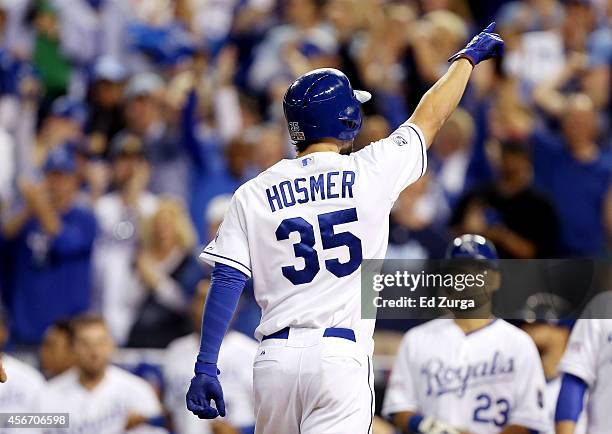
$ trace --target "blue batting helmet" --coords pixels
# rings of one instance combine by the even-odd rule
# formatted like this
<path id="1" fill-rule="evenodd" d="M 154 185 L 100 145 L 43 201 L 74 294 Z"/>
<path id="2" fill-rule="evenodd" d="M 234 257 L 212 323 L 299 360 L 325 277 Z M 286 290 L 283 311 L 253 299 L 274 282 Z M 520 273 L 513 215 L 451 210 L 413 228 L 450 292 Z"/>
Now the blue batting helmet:
<path id="1" fill-rule="evenodd" d="M 446 254 L 446 258 L 466 258 L 492 260 L 499 259 L 494 244 L 481 235 L 471 234 L 465 234 L 455 238 L 449 245 Z"/>
<path id="2" fill-rule="evenodd" d="M 340 70 L 329 68 L 324 68 L 311 71 L 298 78 L 288 89 L 284 97 L 283 106 L 290 134 L 292 141 L 296 143 L 325 138 L 334 138 L 339 140 L 346 141 L 354 139 L 362 127 L 362 119 L 360 105 L 372 98 L 369 92 L 353 90 L 347 77 Z"/>

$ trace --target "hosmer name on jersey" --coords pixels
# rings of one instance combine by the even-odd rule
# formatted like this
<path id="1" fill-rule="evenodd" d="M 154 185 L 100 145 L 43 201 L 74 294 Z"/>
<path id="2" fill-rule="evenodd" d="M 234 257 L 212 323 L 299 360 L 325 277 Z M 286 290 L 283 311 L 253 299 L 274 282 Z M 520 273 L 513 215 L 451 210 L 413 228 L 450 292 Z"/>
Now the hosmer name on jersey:
<path id="1" fill-rule="evenodd" d="M 446 394 L 454 393 L 460 398 L 464 396 L 466 390 L 471 387 L 486 383 L 498 381 L 502 378 L 513 374 L 514 370 L 514 358 L 505 356 L 497 350 L 491 360 L 485 360 L 461 366 L 452 366 L 446 365 L 442 359 L 436 358 L 430 360 L 423 365 L 421 372 L 427 379 L 427 395 L 433 395 L 438 396 Z"/>
<path id="2" fill-rule="evenodd" d="M 270 208 L 272 212 L 299 204 L 303 204 L 320 200 L 344 198 L 353 198 L 353 188 L 356 178 L 354 171 L 332 171 L 307 177 L 300 177 L 293 180 L 286 180 L 278 184 L 266 189 L 266 193 Z"/>

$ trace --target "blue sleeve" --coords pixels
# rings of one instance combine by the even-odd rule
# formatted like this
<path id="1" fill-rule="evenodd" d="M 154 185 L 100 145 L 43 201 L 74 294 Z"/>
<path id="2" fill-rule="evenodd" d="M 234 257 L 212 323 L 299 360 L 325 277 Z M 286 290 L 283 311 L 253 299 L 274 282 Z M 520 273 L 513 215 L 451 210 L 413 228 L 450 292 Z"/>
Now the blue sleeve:
<path id="1" fill-rule="evenodd" d="M 478 105 L 473 111 L 472 115 L 475 122 L 475 132 L 463 189 L 464 193 L 473 189 L 486 183 L 492 182 L 495 177 L 494 169 L 491 165 L 486 152 L 486 141 L 489 133 L 487 125 L 487 114 L 489 109 L 488 105 L 483 103 Z"/>
<path id="2" fill-rule="evenodd" d="M 197 111 L 198 105 L 198 96 L 196 90 L 194 89 L 189 93 L 181 114 L 181 139 L 183 145 L 200 171 L 211 173 L 218 167 L 222 165 L 223 157 L 219 152 L 222 147 L 220 143 L 219 138 L 215 136 L 199 137 L 197 133 L 198 129 Z"/>
<path id="3" fill-rule="evenodd" d="M 217 375 L 216 366 L 221 343 L 229 327 L 230 323 L 238 304 L 240 296 L 247 280 L 247 276 L 234 268 L 216 262 L 212 275 L 212 281 L 206 301 L 202 322 L 201 343 L 195 367 L 195 374 Z"/>
<path id="4" fill-rule="evenodd" d="M 197 125 L 196 116 L 198 101 L 197 93 L 195 89 L 192 89 L 189 93 L 181 115 L 181 124 L 182 140 L 184 145 L 189 152 L 195 162 L 199 166 L 203 166 L 205 162 L 199 148 L 199 145 L 195 130 Z"/>
<path id="5" fill-rule="evenodd" d="M 92 247 L 96 233 L 96 224 L 95 217 L 89 213 L 83 213 L 77 218 L 73 218 L 68 221 L 64 221 L 61 232 L 54 238 L 51 247 L 51 252 L 56 255 L 61 256 L 68 256 L 89 251 Z"/>
<path id="6" fill-rule="evenodd" d="M 563 376 L 562 383 L 557 402 L 555 416 L 555 422 L 566 421 L 570 420 L 576 422 L 583 409 L 583 403 L 584 395 L 588 387 L 584 380 L 576 376 L 569 374 L 564 374 Z"/>

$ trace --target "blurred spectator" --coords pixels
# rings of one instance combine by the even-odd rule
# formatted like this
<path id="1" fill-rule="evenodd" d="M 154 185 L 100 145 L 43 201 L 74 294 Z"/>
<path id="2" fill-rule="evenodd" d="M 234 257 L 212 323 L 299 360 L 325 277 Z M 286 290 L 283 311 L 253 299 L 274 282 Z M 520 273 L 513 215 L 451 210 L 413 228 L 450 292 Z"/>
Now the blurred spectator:
<path id="1" fill-rule="evenodd" d="M 211 199 L 220 194 L 233 193 L 239 186 L 253 175 L 249 166 L 254 151 L 244 135 L 250 130 L 258 130 L 257 125 L 261 118 L 253 101 L 249 98 L 239 94 L 232 82 L 237 62 L 237 51 L 230 47 L 223 50 L 218 56 L 216 74 L 210 80 L 193 77 L 180 116 L 182 139 L 191 156 L 191 181 L 190 212 L 198 230 L 200 241 L 206 240 L 203 228 L 199 223 Z"/>
<path id="2" fill-rule="evenodd" d="M 435 81 L 445 73 L 448 67 L 447 59 L 463 45 L 468 35 L 468 30 L 465 22 L 455 13 L 445 10 L 436 10 L 427 14 L 420 20 L 415 23 L 414 28 L 408 35 L 409 47 L 404 61 L 406 72 L 405 91 L 407 98 L 409 112 L 413 111 L 423 95 Z"/>
<path id="3" fill-rule="evenodd" d="M 236 331 L 229 331 L 225 337 L 220 351 L 218 365 L 221 372 L 219 378 L 224 380 L 224 399 L 226 404 L 228 419 L 222 422 L 217 419 L 211 422 L 210 427 L 188 412 L 185 406 L 185 394 L 190 380 L 193 375 L 193 367 L 189 360 L 191 355 L 196 356 L 199 350 L 201 321 L 204 304 L 210 284 L 209 280 L 202 280 L 198 286 L 198 290 L 191 304 L 191 318 L 196 332 L 178 339 L 169 345 L 164 366 L 164 374 L 168 387 L 165 403 L 172 415 L 177 434 L 191 434 L 202 433 L 204 429 L 209 428 L 214 434 L 219 427 L 214 426 L 228 423 L 242 432 L 252 432 L 254 424 L 252 380 L 252 362 L 257 352 L 258 346 L 257 342 Z"/>
<path id="4" fill-rule="evenodd" d="M 59 32 L 61 36 L 62 51 L 67 54 L 74 63 L 81 65 L 89 65 L 98 57 L 106 55 L 121 59 L 126 52 L 125 37 L 125 26 L 130 16 L 125 2 L 120 0 L 51 0 L 59 16 Z"/>
<path id="5" fill-rule="evenodd" d="M 589 97 L 583 94 L 578 94 L 567 98 L 565 107 L 561 115 L 562 137 L 544 130 L 536 130 L 533 135 L 535 179 L 535 183 L 550 194 L 560 221 L 562 254 L 569 255 L 585 256 L 602 254 L 606 247 L 606 239 L 612 232 L 612 192 L 612 168 L 595 141 L 597 136 L 597 119 L 593 104 Z"/>
<path id="6" fill-rule="evenodd" d="M 0 128 L 0 210 L 3 203 L 8 203 L 11 196 L 12 196 L 13 184 L 16 168 L 14 163 L 15 145 L 13 139 L 7 132 Z"/>
<path id="7" fill-rule="evenodd" d="M 467 193 L 458 204 L 451 223 L 457 233 L 478 233 L 494 242 L 501 258 L 547 258 L 554 257 L 558 236 L 557 218 L 553 206 L 546 197 L 533 187 L 533 169 L 527 144 L 518 142 L 505 142 L 501 147 L 499 174 L 493 183 L 481 186 Z"/>
<path id="8" fill-rule="evenodd" d="M 125 108 L 127 132 L 137 137 L 142 141 L 144 153 L 151 165 L 151 190 L 155 193 L 170 193 L 185 199 L 188 199 L 188 155 L 181 145 L 179 132 L 169 124 L 164 116 L 162 103 L 165 89 L 165 84 L 161 77 L 153 73 L 141 73 L 134 76 L 128 83 L 125 89 Z"/>
<path id="9" fill-rule="evenodd" d="M 214 238 L 225 216 L 225 214 L 229 208 L 232 197 L 229 193 L 224 195 L 219 195 L 215 197 L 210 201 L 206 210 L 205 218 L 206 228 L 206 242 Z"/>
<path id="10" fill-rule="evenodd" d="M 71 346 L 72 338 L 72 329 L 69 320 L 58 320 L 47 329 L 39 350 L 39 357 L 41 372 L 49 379 L 58 376 L 74 366 L 74 357 Z"/>
<path id="11" fill-rule="evenodd" d="M 448 209 L 442 193 L 431 182 L 431 177 L 426 174 L 421 179 L 401 193 L 391 212 L 389 234 L 389 244 L 386 258 L 406 259 L 444 258 L 444 256 L 449 237 L 444 223 L 448 215 Z"/>
<path id="12" fill-rule="evenodd" d="M 125 123 L 122 103 L 124 81 L 127 77 L 127 72 L 118 60 L 111 57 L 101 57 L 96 63 L 94 67 L 92 81 L 88 98 L 91 111 L 86 130 L 90 137 L 90 152 L 99 155 L 108 155 L 108 145 L 114 136 L 125 127 Z"/>
<path id="13" fill-rule="evenodd" d="M 428 155 L 428 168 L 434 175 L 448 202 L 454 205 L 463 190 L 470 160 L 470 156 L 475 135 L 475 127 L 473 117 L 466 111 L 459 107 L 451 116 L 435 138 Z"/>
<path id="14" fill-rule="evenodd" d="M 8 339 L 8 332 L 2 312 L 0 312 L 0 360 L 8 378 L 7 383 L 0 386 L 0 404 L 3 412 L 22 413 L 34 413 L 42 411 L 41 402 L 45 395 L 46 390 L 46 385 L 43 377 L 38 371 L 29 365 L 3 352 L 4 347 Z"/>
<path id="15" fill-rule="evenodd" d="M 188 303 L 195 293 L 197 284 L 203 276 L 202 266 L 198 262 L 193 251 L 196 244 L 195 231 L 181 202 L 172 198 L 161 198 L 156 213 L 144 222 L 141 247 L 136 257 L 135 267 L 141 283 L 140 303 L 136 310 L 136 320 L 132 326 L 128 342 L 129 346 L 165 348 L 172 340 L 189 333 L 191 326 L 186 316 Z"/>
<path id="16" fill-rule="evenodd" d="M 144 433 L 166 433 L 165 429 L 153 426 L 152 424 L 160 425 L 159 420 L 162 415 L 162 409 L 159 401 L 152 388 L 142 379 L 124 370 L 109 364 L 114 350 L 114 343 L 108 329 L 101 318 L 92 316 L 81 316 L 72 322 L 73 332 L 72 349 L 75 359 L 75 367 L 49 381 L 48 393 L 44 395 L 44 409 L 49 412 L 70 412 L 70 429 L 85 432 L 94 432 L 102 434 L 127 431 L 135 427 L 133 432 Z"/>
<path id="17" fill-rule="evenodd" d="M 145 158 L 142 141 L 138 137 L 127 134 L 118 135 L 111 145 L 111 151 L 113 179 L 113 191 L 103 196 L 96 202 L 94 210 L 100 227 L 94 250 L 94 271 L 97 307 L 102 313 L 115 340 L 120 344 L 125 343 L 135 318 L 136 310 L 140 300 L 138 288 L 138 280 L 132 268 L 136 257 L 141 221 L 150 217 L 156 212 L 159 198 L 148 191 L 150 167 Z"/>
<path id="18" fill-rule="evenodd" d="M 207 165 L 201 166 L 201 170 L 196 176 L 191 207 L 192 218 L 196 222 L 200 221 L 211 200 L 216 196 L 224 194 L 231 194 L 244 182 L 248 179 L 248 171 L 254 146 L 252 146 L 243 139 L 235 139 L 228 144 L 224 151 L 225 160 L 219 161 L 218 149 L 208 149 L 207 159 L 202 161 Z M 200 233 L 200 241 L 204 241 L 205 233 Z M 219 163 L 210 165 L 215 159 Z M 203 226 L 198 226 L 201 230 Z"/>
<path id="19" fill-rule="evenodd" d="M 509 27 L 516 32 L 524 32 L 538 30 L 545 30 L 559 27 L 562 24 L 564 15 L 562 5 L 556 0 L 531 0 L 523 1 L 519 0 L 508 2 L 499 9 L 497 20 L 501 28 L 505 30 Z"/>
<path id="20" fill-rule="evenodd" d="M 17 342 L 31 344 L 39 343 L 47 327 L 59 318 L 78 314 L 90 308 L 91 270 L 91 250 L 96 231 L 96 222 L 92 211 L 76 202 L 78 188 L 74 156 L 65 146 L 51 151 L 44 166 L 45 176 L 44 182 L 36 184 L 25 182 L 20 185 L 24 207 L 5 223 L 3 229 L 5 237 L 14 243 L 15 261 L 11 292 L 12 304 L 11 308 L 13 337 Z"/>
<path id="21" fill-rule="evenodd" d="M 87 122 L 88 112 L 87 106 L 79 101 L 69 97 L 60 97 L 53 102 L 48 116 L 44 118 L 40 131 L 36 140 L 37 144 L 34 156 L 38 161 L 45 162 L 46 154 L 54 148 L 65 143 L 73 144 L 79 142 L 83 137 L 83 128 Z"/>
<path id="22" fill-rule="evenodd" d="M 67 93 L 69 88 L 73 67 L 69 57 L 62 51 L 62 42 L 61 25 L 56 8 L 51 0 L 43 0 L 34 3 L 33 18 L 34 30 L 34 40 L 32 52 L 32 61 L 40 75 L 41 81 L 45 89 L 45 97 L 42 106 L 47 106 L 52 101 L 58 97 Z"/>
<path id="23" fill-rule="evenodd" d="M 312 69 L 325 66 L 333 66 L 330 61 L 338 48 L 330 28 L 324 26 L 323 20 L 325 0 L 288 0 L 284 5 L 284 16 L 286 24 L 272 28 L 256 51 L 250 77 L 250 85 L 259 92 L 275 92 L 283 94 L 287 86 L 294 78 Z"/>
<path id="24" fill-rule="evenodd" d="M 373 142 L 377 141 L 382 137 L 386 137 L 390 135 L 391 131 L 390 126 L 386 119 L 379 115 L 372 115 L 364 118 L 363 122 L 363 126 L 360 132 L 356 138 L 353 147 L 353 151 L 357 151 Z"/>
<path id="25" fill-rule="evenodd" d="M 255 170 L 255 176 L 260 173 L 268 169 L 287 156 L 287 151 L 286 140 L 284 132 L 279 126 L 272 124 L 264 125 L 253 133 L 253 137 L 250 137 L 251 145 L 255 150 L 253 153 L 253 170 Z"/>

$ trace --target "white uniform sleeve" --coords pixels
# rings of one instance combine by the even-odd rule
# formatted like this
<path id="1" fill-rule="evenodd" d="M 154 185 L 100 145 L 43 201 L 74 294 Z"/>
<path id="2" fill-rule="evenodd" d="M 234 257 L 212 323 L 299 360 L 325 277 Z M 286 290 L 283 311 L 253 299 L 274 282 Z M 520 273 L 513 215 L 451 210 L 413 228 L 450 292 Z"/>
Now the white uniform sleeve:
<path id="1" fill-rule="evenodd" d="M 163 416 L 162 408 L 159 400 L 152 386 L 145 381 L 139 378 L 135 378 L 133 384 L 130 384 L 129 390 L 126 391 L 126 395 L 130 397 L 128 412 L 149 418 Z M 168 433 L 165 429 L 148 425 L 140 425 L 128 432 L 132 434 L 157 434 Z"/>
<path id="2" fill-rule="evenodd" d="M 401 342 L 388 385 L 387 386 L 383 404 L 382 414 L 386 417 L 396 413 L 407 411 L 417 411 L 419 408 L 416 391 L 417 391 L 411 368 L 411 360 L 410 356 L 411 348 L 410 335 L 406 334 Z"/>
<path id="3" fill-rule="evenodd" d="M 373 173 L 383 191 L 387 193 L 391 201 L 395 201 L 400 193 L 409 185 L 417 181 L 425 172 L 427 165 L 427 157 L 424 137 L 418 126 L 410 123 L 404 123 L 388 137 L 379 141 L 372 143 L 356 153 L 355 157 L 367 172 Z"/>
<path id="4" fill-rule="evenodd" d="M 577 376 L 586 382 L 589 387 L 592 387 L 596 379 L 599 342 L 601 338 L 601 321 L 597 319 L 579 319 L 576 323 L 572 331 L 563 357 L 560 363 L 559 369 L 563 372 Z"/>
<path id="5" fill-rule="evenodd" d="M 249 251 L 244 211 L 238 198 L 240 190 L 234 194 L 227 212 L 214 240 L 209 243 L 200 255 L 200 259 L 212 265 L 216 263 L 221 263 L 233 267 L 251 278 L 251 263 Z"/>
<path id="6" fill-rule="evenodd" d="M 509 424 L 519 425 L 540 432 L 547 432 L 553 429 L 548 418 L 547 409 L 545 401 L 545 390 L 546 384 L 543 369 L 541 365 L 541 361 L 535 344 L 528 338 L 521 345 L 521 355 L 523 356 L 518 359 L 516 388 L 514 389 L 516 406 L 511 412 L 509 420 Z"/>

